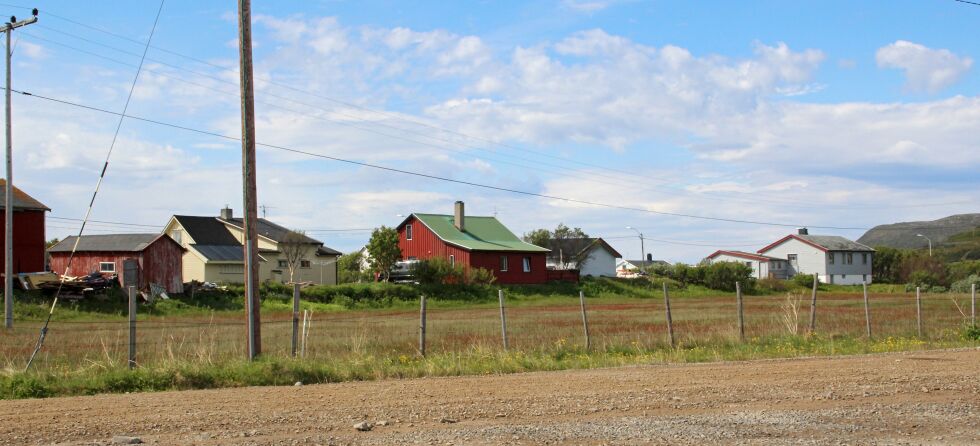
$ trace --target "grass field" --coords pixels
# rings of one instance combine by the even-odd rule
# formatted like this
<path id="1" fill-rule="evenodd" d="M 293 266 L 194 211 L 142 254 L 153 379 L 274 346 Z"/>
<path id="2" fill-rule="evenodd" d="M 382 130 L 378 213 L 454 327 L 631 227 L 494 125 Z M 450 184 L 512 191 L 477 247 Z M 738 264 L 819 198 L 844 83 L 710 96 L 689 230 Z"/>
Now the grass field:
<path id="1" fill-rule="evenodd" d="M 210 310 L 178 301 L 160 302 L 153 308 L 143 308 L 138 323 L 137 353 L 140 372 L 127 372 L 128 322 L 115 305 L 86 309 L 60 308 L 42 350 L 28 375 L 21 372 L 33 348 L 46 307 L 43 303 L 18 303 L 16 327 L 3 333 L 0 362 L 6 371 L 0 377 L 0 398 L 93 392 L 290 383 L 294 378 L 321 381 L 433 375 L 495 373 L 675 361 L 703 361 L 842 354 L 979 345 L 974 335 L 965 334 L 970 308 L 969 295 L 927 294 L 922 297 L 923 337 L 917 337 L 915 296 L 903 293 L 875 293 L 871 295 L 872 339 L 866 339 L 862 294 L 835 290 L 818 294 L 816 332 L 808 335 L 809 294 L 802 292 L 745 297 L 745 342 L 739 342 L 734 295 L 676 296 L 671 300 L 675 347 L 668 345 L 663 298 L 606 297 L 586 299 L 593 349 L 586 351 L 578 297 L 514 297 L 506 300 L 509 351 L 503 351 L 497 302 L 466 303 L 429 300 L 425 359 L 419 356 L 419 314 L 416 302 L 396 302 L 391 308 L 348 310 L 338 305 L 304 302 L 302 307 L 313 312 L 304 358 L 289 359 L 292 324 L 289 303 L 276 300 L 264 302 L 262 330 L 263 361 L 253 365 L 245 362 L 245 321 L 240 309 Z M 124 384 L 110 384 L 104 380 L 122 380 Z"/>

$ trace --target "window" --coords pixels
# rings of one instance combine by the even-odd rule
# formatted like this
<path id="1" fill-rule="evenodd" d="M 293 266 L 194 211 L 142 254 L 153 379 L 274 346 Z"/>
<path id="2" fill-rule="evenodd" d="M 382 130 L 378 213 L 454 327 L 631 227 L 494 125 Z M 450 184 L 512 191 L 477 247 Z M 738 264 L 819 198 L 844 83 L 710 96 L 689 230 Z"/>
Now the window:
<path id="1" fill-rule="evenodd" d="M 842 274 L 841 277 L 842 279 L 846 279 L 846 274 Z"/>
<path id="2" fill-rule="evenodd" d="M 286 260 L 281 259 L 279 260 L 278 261 L 278 267 L 281 268 L 288 268 L 288 261 Z"/>
<path id="3" fill-rule="evenodd" d="M 500 259 L 500 272 L 504 272 L 508 271 L 508 257 L 506 256 L 501 256 Z"/>
<path id="4" fill-rule="evenodd" d="M 846 256 L 846 264 L 853 264 L 853 253 L 847 253 Z"/>
<path id="5" fill-rule="evenodd" d="M 523 272 L 527 273 L 531 272 L 531 257 L 523 257 Z"/>
<path id="6" fill-rule="evenodd" d="M 300 260 L 300 267 L 303 268 L 311 268 L 311 262 L 312 261 L 303 259 L 304 260 Z"/>
<path id="7" fill-rule="evenodd" d="M 220 274 L 244 274 L 244 265 L 240 264 L 222 264 L 219 269 Z"/>
<path id="8" fill-rule="evenodd" d="M 832 252 L 830 253 L 829 254 L 829 264 L 835 264 L 835 260 L 836 254 Z"/>
<path id="9" fill-rule="evenodd" d="M 787 260 L 790 262 L 796 262 L 797 260 L 797 254 L 788 254 L 787 256 Z"/>
<path id="10" fill-rule="evenodd" d="M 454 255 L 450 255 L 449 258 L 451 267 L 455 267 L 455 257 Z"/>
<path id="11" fill-rule="evenodd" d="M 867 281 L 867 274 L 863 274 L 862 276 L 862 280 L 865 284 Z"/>
<path id="12" fill-rule="evenodd" d="M 406 239 L 408 240 L 412 240 L 413 238 L 413 229 L 412 224 L 407 224 L 406 227 Z"/>
<path id="13" fill-rule="evenodd" d="M 182 238 L 182 230 L 176 229 L 172 231 L 171 236 L 177 243 L 183 245 Z"/>
<path id="14" fill-rule="evenodd" d="M 751 268 L 752 266 L 752 262 L 750 261 L 744 261 L 745 265 Z"/>
<path id="15" fill-rule="evenodd" d="M 113 262 L 100 262 L 99 267 L 99 271 L 105 273 L 114 273 L 115 271 L 115 263 Z"/>
<path id="16" fill-rule="evenodd" d="M 866 253 L 862 253 L 862 264 L 867 264 L 868 262 L 868 254 Z"/>

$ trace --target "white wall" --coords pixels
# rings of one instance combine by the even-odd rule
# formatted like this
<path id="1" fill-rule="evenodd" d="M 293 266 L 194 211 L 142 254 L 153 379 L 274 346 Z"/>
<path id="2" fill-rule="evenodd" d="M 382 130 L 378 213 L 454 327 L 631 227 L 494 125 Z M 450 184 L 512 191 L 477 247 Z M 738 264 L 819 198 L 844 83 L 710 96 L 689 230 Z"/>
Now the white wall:
<path id="1" fill-rule="evenodd" d="M 828 282 L 827 271 L 827 262 L 825 252 L 818 248 L 794 238 L 790 238 L 779 245 L 761 253 L 767 256 L 788 259 L 789 254 L 796 254 L 798 259 L 795 265 L 790 261 L 789 266 L 788 276 L 792 276 L 796 274 L 818 274 L 818 280 L 822 282 Z"/>
<path id="2" fill-rule="evenodd" d="M 605 249 L 600 246 L 596 246 L 590 252 L 588 257 L 581 262 L 580 267 L 580 276 L 595 276 L 616 277 L 616 258 Z"/>

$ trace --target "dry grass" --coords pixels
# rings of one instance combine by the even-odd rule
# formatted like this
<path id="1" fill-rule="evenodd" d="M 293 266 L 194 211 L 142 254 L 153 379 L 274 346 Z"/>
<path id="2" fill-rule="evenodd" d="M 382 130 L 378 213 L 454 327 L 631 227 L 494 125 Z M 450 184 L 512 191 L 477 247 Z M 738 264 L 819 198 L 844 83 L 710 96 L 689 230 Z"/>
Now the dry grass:
<path id="1" fill-rule="evenodd" d="M 418 356 L 418 311 L 409 309 L 385 309 L 315 314 L 310 324 L 305 359 L 354 363 L 384 359 L 397 361 Z M 243 315 L 224 312 L 209 315 L 147 318 L 138 323 L 137 351 L 139 365 L 215 364 L 245 357 L 245 328 Z M 53 323 L 44 348 L 35 362 L 36 369 L 67 372 L 85 370 L 93 367 L 110 369 L 126 366 L 128 347 L 128 324 L 123 319 L 96 318 Z M 588 302 L 593 351 L 603 351 L 663 349 L 667 345 L 663 303 L 655 299 L 592 299 Z M 584 335 L 577 299 L 552 300 L 539 304 L 525 302 L 507 308 L 508 332 L 511 351 L 551 351 L 584 347 Z M 501 348 L 499 312 L 495 307 L 474 308 L 429 309 L 427 325 L 427 352 L 434 355 L 481 351 L 495 355 Z M 738 341 L 734 296 L 672 299 L 674 330 L 680 348 Z M 750 296 L 745 298 L 746 339 L 754 340 L 799 334 L 800 318 L 808 318 L 809 310 L 802 295 Z M 817 334 L 829 339 L 845 336 L 859 338 L 865 335 L 863 303 L 860 294 L 820 294 L 817 306 Z M 915 336 L 915 298 L 905 294 L 879 295 L 871 296 L 874 338 L 910 338 Z M 962 296 L 924 295 L 923 304 L 925 339 L 943 339 L 956 336 L 968 316 L 962 309 Z M 0 348 L 0 365 L 9 370 L 21 370 L 35 342 L 39 324 L 19 321 L 16 328 L 4 334 Z M 271 357 L 288 357 L 291 348 L 291 313 L 269 312 L 263 314 L 262 335 L 264 354 Z"/>

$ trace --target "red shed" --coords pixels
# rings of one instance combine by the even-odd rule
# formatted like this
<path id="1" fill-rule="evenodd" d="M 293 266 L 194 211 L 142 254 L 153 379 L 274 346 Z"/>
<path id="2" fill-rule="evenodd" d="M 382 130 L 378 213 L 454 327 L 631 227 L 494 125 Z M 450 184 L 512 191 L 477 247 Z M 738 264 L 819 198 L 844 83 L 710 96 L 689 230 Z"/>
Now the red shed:
<path id="1" fill-rule="evenodd" d="M 182 257 L 185 249 L 166 234 L 131 234 L 89 235 L 81 237 L 70 268 L 66 274 L 70 276 L 82 276 L 95 272 L 112 273 L 117 274 L 123 287 L 132 285 L 141 290 L 148 290 L 150 283 L 163 286 L 168 293 L 182 293 Z M 48 250 L 51 257 L 51 270 L 59 274 L 65 274 L 65 269 L 77 237 L 72 235 Z M 130 284 L 124 283 L 124 262 L 129 259 L 137 260 L 138 267 L 138 283 Z"/>
<path id="2" fill-rule="evenodd" d="M 13 236 L 14 246 L 13 273 L 30 272 L 40 272 L 45 270 L 45 212 L 51 210 L 43 204 L 14 186 L 13 191 Z M 6 179 L 0 179 L 0 275 L 5 269 L 5 257 L 2 253 L 6 250 L 4 237 L 7 206 L 5 201 Z M 0 285 L 4 281 L 0 277 Z"/>
<path id="3" fill-rule="evenodd" d="M 423 259 L 442 257 L 457 265 L 462 264 L 465 268 L 476 267 L 487 269 L 494 273 L 499 284 L 530 284 L 547 282 L 546 255 L 550 250 L 523 241 L 508 229 L 494 217 L 465 216 L 463 202 L 456 202 L 454 215 L 413 213 L 398 226 L 399 244 L 403 257 L 407 259 Z"/>

